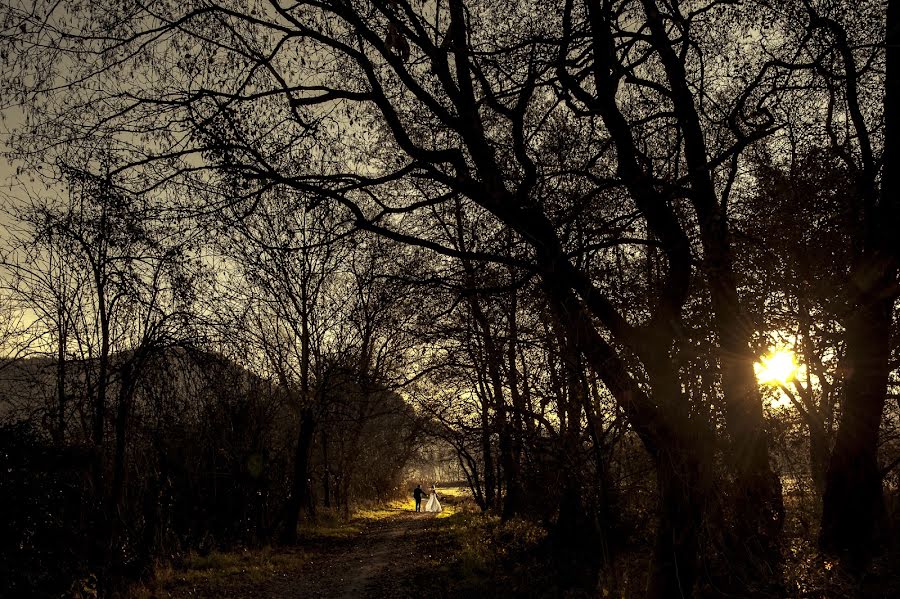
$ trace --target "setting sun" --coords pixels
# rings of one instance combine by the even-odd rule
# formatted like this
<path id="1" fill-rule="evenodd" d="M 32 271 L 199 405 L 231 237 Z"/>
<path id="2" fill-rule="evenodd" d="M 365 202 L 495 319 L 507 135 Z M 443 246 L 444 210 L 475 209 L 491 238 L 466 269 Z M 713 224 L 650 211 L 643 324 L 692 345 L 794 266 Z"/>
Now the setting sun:
<path id="1" fill-rule="evenodd" d="M 769 354 L 760 358 L 760 361 L 755 364 L 755 369 L 759 383 L 780 384 L 785 384 L 794 378 L 797 370 L 797 365 L 794 353 L 790 350 L 785 348 L 777 348 L 772 350 Z"/>

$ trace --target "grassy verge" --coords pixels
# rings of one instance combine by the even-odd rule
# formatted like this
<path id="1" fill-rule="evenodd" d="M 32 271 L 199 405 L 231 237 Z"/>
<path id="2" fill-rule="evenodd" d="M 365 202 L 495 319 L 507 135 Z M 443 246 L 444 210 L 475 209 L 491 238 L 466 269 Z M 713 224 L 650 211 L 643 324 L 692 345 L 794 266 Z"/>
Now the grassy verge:
<path id="1" fill-rule="evenodd" d="M 309 559 L 309 554 L 301 549 L 264 547 L 259 549 L 223 552 L 214 551 L 206 555 L 188 554 L 176 564 L 160 565 L 155 568 L 155 579 L 134 585 L 126 596 L 130 599 L 153 599 L 167 597 L 183 597 L 212 598 L 250 596 L 259 585 L 276 578 L 285 577 L 302 566 Z"/>
<path id="2" fill-rule="evenodd" d="M 551 570 L 547 565 L 546 544 L 547 534 L 544 529 L 530 522 L 516 519 L 503 523 L 496 517 L 465 510 L 458 510 L 434 521 L 431 530 L 431 550 L 429 563 L 423 565 L 414 584 L 420 584 L 438 597 L 484 597 L 497 596 L 528 597 L 561 596 Z"/>

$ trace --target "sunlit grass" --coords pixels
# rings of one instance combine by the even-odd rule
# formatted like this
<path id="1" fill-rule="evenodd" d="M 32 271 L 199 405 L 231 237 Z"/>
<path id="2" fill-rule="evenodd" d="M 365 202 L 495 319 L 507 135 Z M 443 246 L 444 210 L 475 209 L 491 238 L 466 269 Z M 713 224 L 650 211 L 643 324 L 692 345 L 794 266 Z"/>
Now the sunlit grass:
<path id="1" fill-rule="evenodd" d="M 454 487 L 438 488 L 439 496 L 448 496 L 463 499 L 463 498 L 467 499 L 471 497 L 471 491 L 467 487 L 457 486 L 452 486 Z"/>
<path id="2" fill-rule="evenodd" d="M 414 509 L 414 500 L 396 499 L 385 504 L 381 504 L 374 507 L 360 508 L 356 510 L 351 517 L 351 521 L 366 521 L 381 520 L 395 515 L 399 512 Z"/>

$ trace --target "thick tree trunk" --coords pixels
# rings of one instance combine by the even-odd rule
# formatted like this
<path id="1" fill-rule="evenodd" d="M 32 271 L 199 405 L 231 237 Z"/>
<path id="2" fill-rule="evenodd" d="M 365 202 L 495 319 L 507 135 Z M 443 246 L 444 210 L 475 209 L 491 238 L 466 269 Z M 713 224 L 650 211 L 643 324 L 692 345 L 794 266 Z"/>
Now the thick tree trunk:
<path id="1" fill-rule="evenodd" d="M 820 541 L 825 550 L 848 554 L 861 566 L 865 565 L 873 547 L 872 540 L 885 513 L 877 454 L 878 434 L 887 391 L 891 333 L 900 247 L 896 229 L 900 221 L 900 116 L 895 109 L 900 96 L 900 0 L 889 0 L 886 15 L 886 31 L 884 160 L 879 200 L 864 203 L 864 232 L 861 261 L 854 269 L 853 280 L 858 292 L 857 308 L 846 323 L 847 360 L 848 368 L 841 405 L 841 416 L 826 480 Z"/>
<path id="2" fill-rule="evenodd" d="M 693 588 L 697 575 L 702 498 L 702 484 L 699 466 L 688 449 L 676 445 L 659 452 L 655 460 L 657 471 L 657 486 L 659 494 L 658 526 L 654 550 L 654 557 L 648 583 L 647 597 L 655 599 L 688 598 L 693 596 Z"/>
<path id="3" fill-rule="evenodd" d="M 771 467 L 761 399 L 745 333 L 738 328 L 736 344 L 721 343 L 720 359 L 726 408 L 725 419 L 730 440 L 729 459 L 735 474 L 735 494 L 732 505 L 734 528 L 729 540 L 738 561 L 738 568 L 748 580 L 754 580 L 776 568 L 776 575 L 769 579 L 775 589 L 780 583 L 780 571 L 777 566 L 781 559 L 781 532 L 784 520 L 784 509 L 781 480 Z M 733 350 L 729 351 L 728 345 L 732 345 Z"/>
<path id="4" fill-rule="evenodd" d="M 555 535 L 565 543 L 581 545 L 592 533 L 587 526 L 588 522 L 581 500 L 583 491 L 582 482 L 583 476 L 578 460 L 579 451 L 578 442 L 578 421 L 572 419 L 571 414 L 566 423 L 561 446 L 560 467 L 562 471 L 562 485 L 559 502 L 558 517 L 555 527 Z M 569 399 L 574 402 L 574 397 Z"/>
<path id="5" fill-rule="evenodd" d="M 709 455 L 701 451 L 701 433 L 695 429 L 697 425 L 688 418 L 687 400 L 683 393 L 679 377 L 667 348 L 669 340 L 664 337 L 655 342 L 657 350 L 644 358 L 651 385 L 660 405 L 665 406 L 663 413 L 667 428 L 648 438 L 647 445 L 656 466 L 658 499 L 658 525 L 654 550 L 654 560 L 648 583 L 648 598 L 692 597 L 698 573 L 699 547 L 699 532 L 709 486 L 702 476 L 712 470 Z"/>
<path id="6" fill-rule="evenodd" d="M 847 326 L 847 361 L 849 372 L 846 379 L 839 426 L 826 480 L 820 542 L 826 550 L 846 553 L 864 561 L 868 554 L 877 524 L 885 515 L 880 471 L 877 460 L 877 445 L 879 428 L 886 395 L 889 370 L 888 363 L 892 300 L 883 300 L 859 309 Z"/>
<path id="7" fill-rule="evenodd" d="M 143 567 L 147 567 L 151 565 L 157 549 L 157 540 L 160 528 L 160 499 L 163 482 L 163 473 L 154 473 L 149 476 L 148 487 L 142 496 L 142 505 L 143 527 L 138 553 L 140 562 Z"/>
<path id="8" fill-rule="evenodd" d="M 713 271 L 708 274 L 720 347 L 719 357 L 721 372 L 727 430 L 731 441 L 729 455 L 735 476 L 736 494 L 734 499 L 735 541 L 748 551 L 748 563 L 754 562 L 760 556 L 777 561 L 779 556 L 780 534 L 784 517 L 784 509 L 780 479 L 771 468 L 768 447 L 768 436 L 763 415 L 762 402 L 753 368 L 754 357 L 749 348 L 749 329 L 743 318 L 732 277 Z M 723 250 L 730 270 L 730 252 Z"/>
<path id="9" fill-rule="evenodd" d="M 810 468 L 815 489 L 816 494 L 820 497 L 824 496 L 825 487 L 829 458 L 827 436 L 823 426 L 817 423 L 809 423 L 810 447 L 809 445 Z"/>

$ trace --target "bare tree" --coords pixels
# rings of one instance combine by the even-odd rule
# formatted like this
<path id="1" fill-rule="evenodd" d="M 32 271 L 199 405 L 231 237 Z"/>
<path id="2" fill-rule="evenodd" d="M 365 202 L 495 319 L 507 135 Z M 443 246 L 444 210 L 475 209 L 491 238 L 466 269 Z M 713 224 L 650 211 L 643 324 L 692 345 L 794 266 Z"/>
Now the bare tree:
<path id="1" fill-rule="evenodd" d="M 727 439 L 728 493 L 724 503 L 735 533 L 727 545 L 747 569 L 744 580 L 761 580 L 765 562 L 777 562 L 783 513 L 780 484 L 771 466 L 761 397 L 753 371 L 755 323 L 749 317 L 731 229 L 731 203 L 747 148 L 772 135 L 787 121 L 797 53 L 823 31 L 840 60 L 848 118 L 861 149 L 860 183 L 866 187 L 859 274 L 871 274 L 848 326 L 848 358 L 858 366 L 849 380 L 826 495 L 826 530 L 839 514 L 879 498 L 871 466 L 886 381 L 886 354 L 893 294 L 884 294 L 896 277 L 893 246 L 879 223 L 895 223 L 893 178 L 879 179 L 870 124 L 854 101 L 857 68 L 846 31 L 817 15 L 811 29 L 787 12 L 770 36 L 757 33 L 781 9 L 724 2 L 675 4 L 646 0 L 466 4 L 463 0 L 269 3 L 169 3 L 124 10 L 103 6 L 73 28 L 65 18 L 9 11 L 21 34 L 8 36 L 7 45 L 18 44 L 12 89 L 74 143 L 58 150 L 68 154 L 90 153 L 98 139 L 116 138 L 126 163 L 110 174 L 150 197 L 180 188 L 182 205 L 205 209 L 233 206 L 250 213 L 265 190 L 277 184 L 330 207 L 361 229 L 473 264 L 494 263 L 535 274 L 566 340 L 611 393 L 656 465 L 659 522 L 649 596 L 689 596 L 697 576 L 700 529 L 712 492 L 715 459 L 697 433 L 696 412 L 720 410 Z M 484 216 L 485 230 L 517 242 L 493 246 L 453 243 L 442 232 L 446 209 L 458 202 L 462 212 Z M 689 394 L 685 352 L 705 351 L 716 383 Z M 41 136 L 24 136 L 18 146 L 21 158 L 34 160 L 49 149 Z M 497 389 L 505 356 L 499 344 L 490 351 L 496 410 L 506 410 Z M 849 457 L 865 460 L 865 493 L 850 493 Z M 72 107 L 93 107 L 80 137 L 61 117 Z M 517 468 L 512 440 L 502 439 L 500 453 L 509 474 Z M 706 308 L 712 317 L 696 330 L 685 319 Z M 833 132 L 833 123 L 810 111 L 813 128 Z M 892 152 L 894 122 L 887 121 L 885 148 Z M 53 64 L 57 53 L 67 56 L 65 72 Z M 893 60 L 888 58 L 887 87 L 891 95 Z M 638 278 L 634 263 L 654 263 Z M 56 88 L 70 94 L 64 107 Z"/>
<path id="2" fill-rule="evenodd" d="M 348 234 L 346 225 L 323 210 L 294 212 L 294 200 L 290 194 L 276 190 L 260 196 L 258 209 L 252 216 L 241 219 L 231 214 L 224 214 L 217 227 L 225 227 L 220 250 L 230 262 L 226 263 L 232 281 L 224 290 L 223 311 L 235 313 L 238 320 L 227 324 L 237 326 L 237 334 L 248 338 L 249 346 L 263 356 L 263 369 L 272 372 L 284 389 L 290 390 L 298 416 L 292 489 L 284 514 L 283 537 L 288 542 L 295 541 L 299 514 L 304 508 L 311 519 L 315 517 L 315 505 L 310 484 L 310 461 L 318 421 L 322 415 L 324 397 L 317 387 L 328 331 L 332 327 L 337 307 L 326 291 L 334 284 L 347 253 L 346 245 L 338 243 Z"/>

